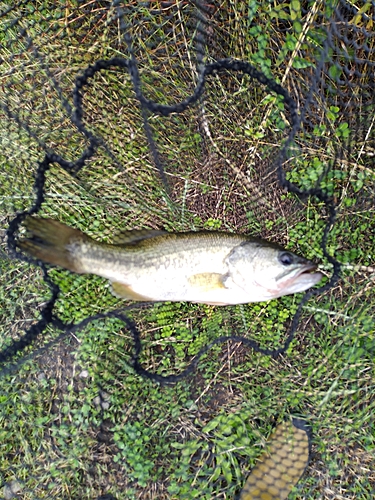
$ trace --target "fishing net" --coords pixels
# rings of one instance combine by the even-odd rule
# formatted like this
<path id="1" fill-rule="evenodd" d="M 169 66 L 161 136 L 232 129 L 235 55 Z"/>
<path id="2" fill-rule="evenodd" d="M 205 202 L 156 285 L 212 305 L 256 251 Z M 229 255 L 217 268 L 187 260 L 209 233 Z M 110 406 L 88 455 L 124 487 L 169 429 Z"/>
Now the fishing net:
<path id="1" fill-rule="evenodd" d="M 1 4 L 0 215 L 1 219 L 0 282 L 0 497 L 30 499 L 227 499 L 240 498 L 284 498 L 288 498 L 369 499 L 375 489 L 374 416 L 375 406 L 374 269 L 374 2 L 321 1 L 259 2 L 251 0 L 140 2 L 73 0 L 53 4 L 39 0 Z M 106 242 L 122 230 L 150 228 L 175 232 L 206 229 L 249 234 L 271 240 L 318 263 L 325 276 L 319 285 L 307 292 L 260 303 L 223 307 L 185 303 L 131 303 L 114 298 L 106 280 L 93 275 L 78 275 L 33 261 L 16 247 L 27 213 L 59 220 Z"/>

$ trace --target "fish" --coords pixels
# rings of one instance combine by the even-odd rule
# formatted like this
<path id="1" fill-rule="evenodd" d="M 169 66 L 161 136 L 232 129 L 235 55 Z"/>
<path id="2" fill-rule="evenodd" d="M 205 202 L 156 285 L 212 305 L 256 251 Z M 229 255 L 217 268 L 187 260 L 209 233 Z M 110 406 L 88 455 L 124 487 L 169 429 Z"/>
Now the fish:
<path id="1" fill-rule="evenodd" d="M 27 216 L 24 224 L 30 236 L 18 240 L 18 247 L 37 260 L 81 274 L 95 274 L 111 281 L 113 295 L 123 299 L 139 301 L 156 301 L 189 302 L 223 306 L 267 301 L 279 297 L 304 291 L 318 283 L 322 277 L 315 264 L 273 243 L 252 236 L 227 232 L 205 231 L 172 233 L 161 230 L 136 230 L 124 231 L 115 237 L 112 244 L 98 241 L 79 230 L 52 219 Z"/>

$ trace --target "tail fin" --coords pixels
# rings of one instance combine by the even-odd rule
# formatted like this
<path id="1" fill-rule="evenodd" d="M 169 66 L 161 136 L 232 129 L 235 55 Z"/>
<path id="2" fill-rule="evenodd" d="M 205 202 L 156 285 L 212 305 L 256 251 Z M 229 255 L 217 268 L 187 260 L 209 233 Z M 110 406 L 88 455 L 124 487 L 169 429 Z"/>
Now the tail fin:
<path id="1" fill-rule="evenodd" d="M 76 243 L 80 243 L 91 239 L 79 230 L 70 227 L 55 220 L 38 218 L 28 216 L 25 221 L 25 227 L 31 234 L 30 238 L 23 239 L 18 241 L 18 247 L 33 257 L 47 263 L 65 268 L 73 272 L 79 273 L 83 272 L 77 260 L 72 253 L 70 246 Z"/>

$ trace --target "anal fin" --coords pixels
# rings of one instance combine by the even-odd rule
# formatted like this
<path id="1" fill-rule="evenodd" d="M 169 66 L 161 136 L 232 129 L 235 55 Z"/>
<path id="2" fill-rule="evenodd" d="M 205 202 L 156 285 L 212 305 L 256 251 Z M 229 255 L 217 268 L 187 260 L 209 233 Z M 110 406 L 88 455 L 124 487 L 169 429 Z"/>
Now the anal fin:
<path id="1" fill-rule="evenodd" d="M 116 297 L 128 300 L 139 301 L 147 301 L 154 300 L 135 292 L 134 292 L 130 286 L 122 283 L 117 282 L 113 282 L 111 283 L 112 287 L 112 292 Z"/>

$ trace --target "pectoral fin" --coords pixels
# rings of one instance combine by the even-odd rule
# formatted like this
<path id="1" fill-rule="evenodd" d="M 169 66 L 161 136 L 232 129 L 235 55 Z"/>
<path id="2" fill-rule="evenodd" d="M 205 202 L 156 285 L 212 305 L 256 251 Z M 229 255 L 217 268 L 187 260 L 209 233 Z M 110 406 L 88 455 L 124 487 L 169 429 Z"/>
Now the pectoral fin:
<path id="1" fill-rule="evenodd" d="M 148 297 L 144 296 L 133 291 L 131 287 L 128 285 L 121 283 L 116 282 L 112 282 L 112 292 L 116 297 L 128 300 L 139 301 L 148 301 L 153 300 Z"/>
<path id="2" fill-rule="evenodd" d="M 225 276 L 221 274 L 217 273 L 201 273 L 190 276 L 188 279 L 190 286 L 200 292 L 210 292 L 226 288 L 224 282 Z"/>

